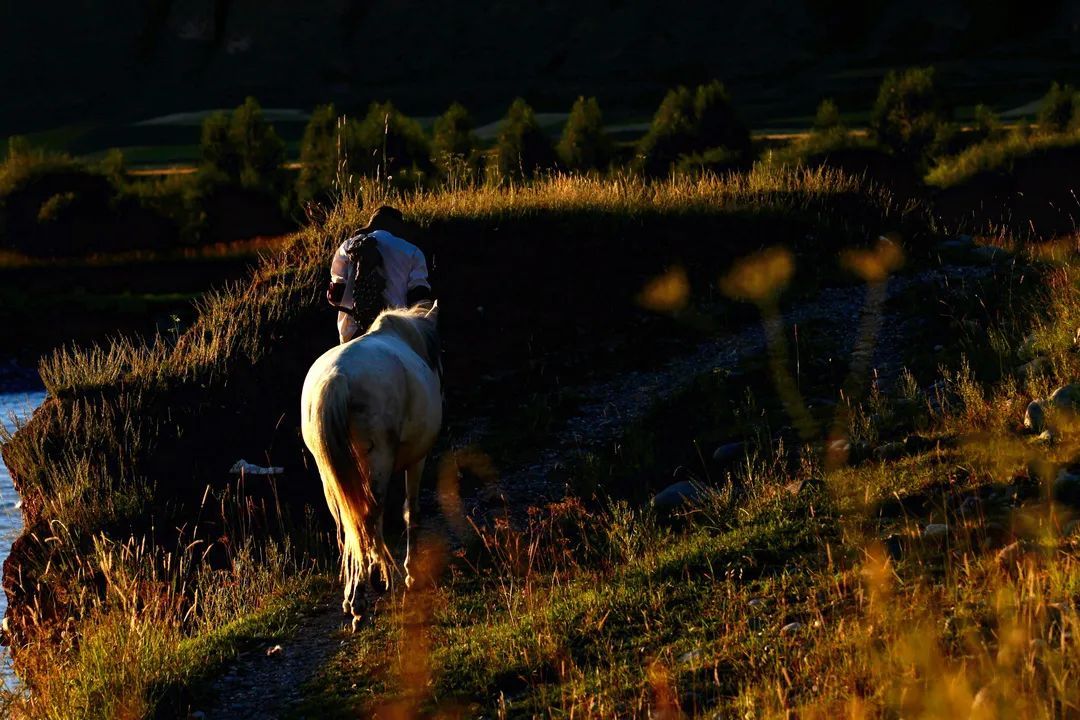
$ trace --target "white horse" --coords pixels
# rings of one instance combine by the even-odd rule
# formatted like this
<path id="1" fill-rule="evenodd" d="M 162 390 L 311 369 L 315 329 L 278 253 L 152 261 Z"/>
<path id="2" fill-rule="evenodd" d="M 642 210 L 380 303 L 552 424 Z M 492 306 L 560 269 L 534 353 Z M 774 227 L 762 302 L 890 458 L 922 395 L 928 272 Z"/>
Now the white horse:
<path id="1" fill-rule="evenodd" d="M 342 553 L 343 610 L 359 619 L 364 586 L 377 566 L 389 585 L 398 570 L 382 538 L 382 519 L 390 477 L 395 472 L 405 470 L 406 498 L 404 508 L 407 542 L 405 568 L 407 588 L 412 585 L 413 520 L 417 509 L 418 489 L 426 458 L 441 427 L 442 411 L 437 305 L 388 310 L 379 315 L 366 334 L 328 351 L 316 360 L 306 376 L 301 397 L 302 435 L 318 466 L 328 506 L 335 520 L 339 547 Z"/>

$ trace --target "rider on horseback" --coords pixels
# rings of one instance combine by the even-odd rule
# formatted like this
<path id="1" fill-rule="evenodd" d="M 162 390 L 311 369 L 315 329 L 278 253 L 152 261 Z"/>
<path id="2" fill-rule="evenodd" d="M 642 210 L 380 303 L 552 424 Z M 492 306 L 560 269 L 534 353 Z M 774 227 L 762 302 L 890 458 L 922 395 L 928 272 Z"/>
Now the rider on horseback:
<path id="1" fill-rule="evenodd" d="M 331 282 L 327 290 L 327 301 L 339 310 L 337 323 L 340 341 L 344 343 L 365 332 L 380 312 L 386 308 L 407 307 L 432 298 L 426 262 L 423 251 L 403 238 L 412 230 L 397 209 L 382 205 L 372 215 L 367 225 L 341 244 L 334 257 L 331 269 Z"/>

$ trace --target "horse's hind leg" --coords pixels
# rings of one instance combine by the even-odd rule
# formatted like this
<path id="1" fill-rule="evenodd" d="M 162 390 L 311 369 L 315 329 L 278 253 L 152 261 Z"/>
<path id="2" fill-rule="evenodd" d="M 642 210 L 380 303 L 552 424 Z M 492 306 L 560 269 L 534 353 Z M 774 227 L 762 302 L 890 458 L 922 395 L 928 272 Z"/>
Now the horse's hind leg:
<path id="1" fill-rule="evenodd" d="M 407 468 L 405 472 L 405 484 L 406 494 L 403 511 L 403 515 L 406 532 L 407 549 L 405 561 L 406 587 L 411 589 L 416 579 L 413 569 L 414 521 L 417 517 L 418 511 L 418 502 L 419 486 L 425 463 L 425 459 L 421 459 Z"/>

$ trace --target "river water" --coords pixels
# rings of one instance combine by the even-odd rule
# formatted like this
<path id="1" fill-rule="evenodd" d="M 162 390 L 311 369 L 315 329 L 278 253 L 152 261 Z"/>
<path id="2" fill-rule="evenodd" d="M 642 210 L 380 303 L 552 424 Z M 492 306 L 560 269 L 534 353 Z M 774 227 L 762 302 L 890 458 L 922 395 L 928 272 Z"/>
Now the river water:
<path id="1" fill-rule="evenodd" d="M 7 558 L 11 545 L 22 529 L 22 518 L 19 501 L 6 466 L 0 462 L 0 564 Z M 39 389 L 12 392 L 8 391 L 0 392 L 0 420 L 7 429 L 12 427 L 13 417 L 26 419 L 45 398 L 45 392 Z M 0 648 L 0 682 L 10 690 L 15 684 L 15 678 L 11 668 L 11 660 L 6 648 Z M 6 596 L 0 591 L 0 618 L 6 612 L 7 606 Z"/>

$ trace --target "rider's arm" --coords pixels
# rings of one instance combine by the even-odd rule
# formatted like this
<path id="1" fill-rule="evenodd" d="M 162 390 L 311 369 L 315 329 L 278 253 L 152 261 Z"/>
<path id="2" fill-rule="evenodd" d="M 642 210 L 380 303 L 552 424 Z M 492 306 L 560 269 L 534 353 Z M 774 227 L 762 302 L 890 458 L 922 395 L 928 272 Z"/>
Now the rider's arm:
<path id="1" fill-rule="evenodd" d="M 411 306 L 424 300 L 432 299 L 432 294 L 428 277 L 428 271 L 425 257 L 422 251 L 417 248 L 413 254 L 413 262 L 407 283 L 407 304 Z"/>
<path id="2" fill-rule="evenodd" d="M 350 261 L 345 251 L 347 241 L 338 248 L 332 262 L 330 283 L 327 289 L 327 301 L 333 305 L 339 305 L 343 298 L 349 273 Z"/>

